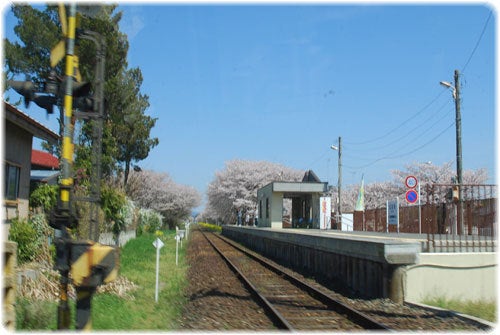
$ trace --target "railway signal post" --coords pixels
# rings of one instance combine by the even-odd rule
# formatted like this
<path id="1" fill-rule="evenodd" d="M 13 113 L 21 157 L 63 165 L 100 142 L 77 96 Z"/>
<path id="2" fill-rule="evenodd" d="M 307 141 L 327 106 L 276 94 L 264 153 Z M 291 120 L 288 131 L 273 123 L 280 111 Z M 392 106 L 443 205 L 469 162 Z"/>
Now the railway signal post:
<path id="1" fill-rule="evenodd" d="M 113 281 L 117 277 L 118 267 L 118 253 L 114 247 L 102 245 L 91 240 L 77 241 L 72 238 L 71 230 L 79 225 L 74 209 L 73 188 L 74 123 L 76 118 L 89 119 L 97 119 L 102 122 L 95 128 L 96 139 L 94 155 L 99 157 L 93 161 L 94 169 L 100 172 L 100 160 L 103 106 L 104 70 L 104 46 L 98 33 L 87 31 L 80 37 L 93 40 L 98 44 L 96 74 L 98 85 L 96 97 L 91 96 L 91 83 L 82 83 L 78 67 L 78 58 L 75 54 L 76 22 L 76 3 L 69 3 L 69 16 L 66 17 L 66 9 L 63 4 L 59 4 L 59 13 L 64 39 L 53 48 L 51 54 L 51 67 L 55 67 L 65 56 L 65 71 L 63 80 L 58 80 L 54 71 L 48 78 L 42 91 L 30 81 L 7 81 L 7 84 L 24 97 L 25 106 L 28 107 L 31 101 L 46 109 L 49 114 L 53 113 L 53 105 L 62 106 L 61 155 L 60 164 L 62 177 L 59 182 L 59 190 L 56 208 L 51 212 L 49 224 L 55 231 L 55 244 L 56 248 L 55 269 L 60 272 L 59 291 L 59 303 L 57 313 L 57 329 L 69 329 L 71 316 L 68 300 L 68 288 L 70 276 L 77 292 L 76 311 L 76 329 L 91 330 L 91 300 L 97 286 Z M 96 205 L 100 198 L 100 188 L 94 184 L 92 200 Z M 97 221 L 92 223 L 94 232 L 93 238 L 97 240 L 98 226 Z M 100 183 L 100 177 L 94 177 L 91 182 L 95 184 Z M 80 111 L 73 113 L 75 107 Z"/>

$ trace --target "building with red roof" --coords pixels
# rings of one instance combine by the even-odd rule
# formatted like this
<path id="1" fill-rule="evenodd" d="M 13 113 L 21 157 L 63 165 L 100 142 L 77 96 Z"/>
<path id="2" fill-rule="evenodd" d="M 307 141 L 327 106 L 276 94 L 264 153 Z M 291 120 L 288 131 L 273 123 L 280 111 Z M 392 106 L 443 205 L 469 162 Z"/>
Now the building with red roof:
<path id="1" fill-rule="evenodd" d="M 31 170 L 59 170 L 59 162 L 58 158 L 49 153 L 40 150 L 32 149 L 31 158 Z"/>
<path id="2" fill-rule="evenodd" d="M 4 183 L 4 199 L 3 201 L 5 218 L 7 223 L 13 218 L 17 217 L 24 218 L 28 216 L 29 210 L 29 198 L 31 174 L 31 165 L 33 137 L 41 139 L 57 146 L 60 136 L 11 104 L 3 101 L 3 113 L 4 123 L 3 127 L 4 145 L 4 174 L 5 178 Z M 40 155 L 39 158 L 44 158 L 40 162 L 48 168 L 52 168 L 59 169 L 53 160 L 44 155 Z M 54 173 L 58 171 L 50 171 Z"/>

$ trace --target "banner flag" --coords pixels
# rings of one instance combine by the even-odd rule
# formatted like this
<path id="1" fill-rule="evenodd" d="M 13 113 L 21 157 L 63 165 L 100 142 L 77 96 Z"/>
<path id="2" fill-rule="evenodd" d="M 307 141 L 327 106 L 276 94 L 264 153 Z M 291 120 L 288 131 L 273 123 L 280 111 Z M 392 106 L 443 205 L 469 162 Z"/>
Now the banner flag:
<path id="1" fill-rule="evenodd" d="M 358 195 L 355 211 L 364 211 L 365 208 L 364 203 L 364 175 L 363 175 Z"/>

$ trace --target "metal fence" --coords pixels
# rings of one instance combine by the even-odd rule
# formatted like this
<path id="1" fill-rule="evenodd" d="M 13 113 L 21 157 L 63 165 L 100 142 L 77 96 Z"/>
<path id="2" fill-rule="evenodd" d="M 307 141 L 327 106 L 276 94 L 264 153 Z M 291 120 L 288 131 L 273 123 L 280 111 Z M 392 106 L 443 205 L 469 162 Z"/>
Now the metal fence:
<path id="1" fill-rule="evenodd" d="M 354 230 L 364 231 L 412 233 L 428 234 L 427 248 L 435 250 L 448 250 L 445 252 L 453 252 L 450 250 L 479 250 L 479 246 L 489 246 L 489 251 L 494 248 L 497 231 L 497 185 L 462 185 L 461 196 L 462 202 L 455 198 L 460 192 L 454 184 L 431 184 L 423 188 L 421 195 L 422 205 L 408 205 L 404 202 L 400 202 L 399 213 L 399 225 L 388 225 L 386 208 L 367 209 L 363 212 L 354 212 Z"/>
<path id="2" fill-rule="evenodd" d="M 431 205 L 438 206 L 437 216 L 429 218 L 431 227 L 428 233 L 449 233 L 457 235 L 497 236 L 496 231 L 496 227 L 497 189 L 496 185 L 462 185 L 461 191 L 454 184 L 434 184 L 426 186 L 426 201 L 427 205 Z M 455 199 L 453 193 L 454 191 L 461 200 Z"/>
<path id="3" fill-rule="evenodd" d="M 436 253 L 443 252 L 495 252 L 497 248 L 497 242 L 495 238 L 490 236 L 484 236 L 472 234 L 468 235 L 434 234 L 427 234 L 427 241 L 422 243 L 422 252 L 432 252 Z"/>

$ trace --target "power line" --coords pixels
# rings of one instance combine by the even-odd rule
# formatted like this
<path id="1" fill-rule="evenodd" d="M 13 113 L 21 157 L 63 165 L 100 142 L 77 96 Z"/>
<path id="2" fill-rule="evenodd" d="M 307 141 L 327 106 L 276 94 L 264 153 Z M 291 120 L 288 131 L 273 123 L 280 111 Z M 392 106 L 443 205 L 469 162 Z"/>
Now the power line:
<path id="1" fill-rule="evenodd" d="M 431 106 L 431 105 L 437 101 L 444 92 L 442 89 L 441 91 L 438 95 L 422 108 L 420 109 L 414 114 L 407 119 L 400 123 L 399 125 L 385 133 L 384 135 L 364 141 L 360 142 L 348 142 L 348 144 L 355 145 L 360 145 L 377 141 L 381 139 L 385 138 L 399 129 L 407 123 L 419 115 L 425 110 Z"/>
<path id="2" fill-rule="evenodd" d="M 368 167 L 380 161 L 385 160 L 400 158 L 410 155 L 419 150 L 423 148 L 436 140 L 455 124 L 455 122 L 453 122 L 434 137 L 420 146 L 419 146 L 415 148 L 410 151 L 400 155 L 392 156 L 386 156 L 379 158 L 375 160 L 370 163 L 363 165 L 354 167 L 345 165 L 343 166 L 353 169 L 360 169 Z"/>
<path id="3" fill-rule="evenodd" d="M 356 166 L 342 165 L 345 167 L 352 170 L 359 170 L 373 165 L 378 162 L 385 160 L 395 159 L 408 156 L 421 149 L 427 146 L 436 140 L 452 127 L 454 126 L 455 122 L 453 122 L 428 141 L 410 150 L 406 150 L 405 153 L 396 155 L 396 153 L 404 149 L 408 148 L 408 145 L 403 146 L 384 156 L 376 159 L 364 165 Z M 438 95 L 422 108 L 402 122 L 382 135 L 368 140 L 357 142 L 351 142 L 347 141 L 347 145 L 362 145 L 379 141 L 387 138 L 405 125 L 420 115 L 437 101 L 446 90 L 442 90 Z M 485 33 L 492 15 L 492 11 L 490 10 L 481 32 L 470 54 L 461 71 L 463 73 L 473 58 L 478 48 Z M 408 134 L 407 133 L 402 136 L 387 143 L 376 147 L 376 150 L 390 146 L 397 143 Z M 436 113 L 442 110 L 445 105 L 443 105 L 437 112 L 418 125 L 412 128 L 413 130 L 425 126 L 425 123 L 437 115 Z M 432 125 L 426 128 L 426 130 L 418 135 L 420 137 L 431 129 L 448 115 L 448 112 Z M 344 155 L 359 160 L 366 160 L 366 157 L 359 157 L 355 155 L 351 155 L 351 151 L 347 150 L 348 154 Z"/>
<path id="4" fill-rule="evenodd" d="M 481 33 L 470 55 L 468 59 L 462 69 L 461 72 L 463 74 L 465 70 L 472 58 L 480 43 L 485 32 L 487 26 L 492 14 L 492 11 L 490 10 L 488 17 L 484 25 Z"/>
<path id="5" fill-rule="evenodd" d="M 439 116 L 441 112 L 449 103 L 449 101 L 444 102 L 437 110 L 428 117 L 416 125 L 411 128 L 414 133 L 420 128 L 425 127 L 424 133 L 428 132 L 429 128 L 428 123 L 433 119 Z M 377 145 L 372 148 L 367 148 L 364 150 L 378 150 L 383 149 L 391 146 L 395 144 L 399 144 L 402 140 L 408 137 L 408 133 L 406 132 L 390 142 L 386 144 Z M 438 121 L 442 119 L 449 114 L 449 110 L 447 113 L 439 118 Z M 434 126 L 437 122 L 433 124 Z M 350 146 L 345 146 L 348 147 Z"/>
<path id="6" fill-rule="evenodd" d="M 402 122 L 394 128 L 386 132 L 384 135 L 360 142 L 347 142 L 347 144 L 356 145 L 361 145 L 373 142 L 378 141 L 387 137 L 415 118 L 422 112 L 431 106 L 445 91 L 441 91 L 436 97 L 410 117 Z M 483 37 L 489 22 L 492 15 L 492 11 L 490 9 L 489 13 L 479 37 L 471 53 L 461 71 L 462 75 L 470 62 L 476 51 Z"/>

